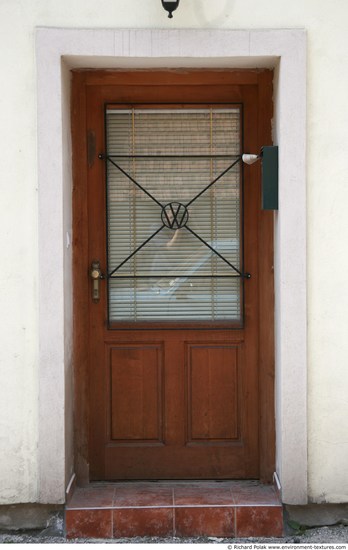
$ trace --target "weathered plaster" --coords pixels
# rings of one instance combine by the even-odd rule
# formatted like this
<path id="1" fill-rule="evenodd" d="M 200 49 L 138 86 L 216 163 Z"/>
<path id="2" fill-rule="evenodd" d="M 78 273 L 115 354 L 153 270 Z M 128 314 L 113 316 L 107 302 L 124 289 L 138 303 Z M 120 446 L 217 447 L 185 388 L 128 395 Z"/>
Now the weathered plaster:
<path id="1" fill-rule="evenodd" d="M 127 0 L 81 0 L 53 2 L 49 0 L 3 0 L 0 4 L 0 50 L 2 73 L 0 108 L 2 124 L 1 184 L 1 251 L 3 260 L 0 329 L 2 337 L 0 403 L 0 504 L 38 500 L 38 469 L 47 464 L 41 476 L 40 499 L 44 498 L 44 481 L 48 481 L 46 498 L 62 499 L 62 484 L 55 485 L 56 467 L 59 479 L 64 478 L 64 466 L 56 466 L 54 449 L 58 449 L 57 461 L 68 455 L 65 465 L 67 478 L 71 468 L 71 410 L 69 358 L 69 303 L 65 302 L 62 314 L 62 286 L 53 287 L 50 296 L 52 314 L 49 322 L 59 343 L 65 342 L 64 350 L 41 348 L 54 374 L 42 377 L 41 390 L 48 389 L 52 395 L 52 407 L 46 432 L 40 427 L 41 446 L 46 435 L 49 452 L 37 454 L 39 431 L 38 394 L 39 375 L 38 324 L 38 233 L 37 94 L 36 79 L 38 69 L 42 79 L 51 78 L 52 68 L 48 65 L 39 66 L 35 53 L 35 27 L 92 28 L 88 43 L 80 46 L 78 38 L 63 45 L 59 55 L 68 55 L 71 66 L 108 66 L 137 66 L 139 59 L 121 56 L 134 50 L 135 31 L 114 45 L 114 28 L 160 28 L 173 31 L 163 36 L 161 47 L 167 51 L 176 44 L 179 29 L 204 29 L 210 34 L 216 29 L 239 32 L 240 47 L 244 50 L 238 58 L 238 48 L 214 59 L 208 56 L 195 58 L 195 66 L 206 66 L 211 63 L 229 67 L 231 54 L 236 67 L 249 62 L 272 67 L 275 61 L 272 57 L 247 58 L 244 29 L 277 28 L 305 28 L 308 35 L 307 171 L 308 271 L 308 491 L 311 502 L 348 502 L 348 466 L 347 455 L 348 379 L 346 366 L 348 361 L 347 314 L 348 308 L 346 243 L 348 239 L 346 165 L 348 113 L 346 95 L 348 76 L 347 1 L 337 0 L 335 7 L 323 0 L 283 2 L 278 0 L 269 0 L 266 8 L 250 0 L 183 0 L 172 21 L 167 18 L 159 1 Z M 66 182 L 65 195 L 57 193 L 57 216 L 63 218 L 61 232 L 55 232 L 48 221 L 48 236 L 58 239 L 62 261 L 54 258 L 55 246 L 47 246 L 46 262 L 52 262 L 52 270 L 64 267 L 66 275 L 70 269 L 65 230 L 70 225 L 65 200 L 70 186 L 68 173 L 60 171 L 62 155 L 53 149 L 51 163 L 58 166 L 56 174 Z M 295 415 L 301 440 L 305 426 L 292 398 L 297 392 L 296 377 L 301 387 L 306 370 L 301 360 L 283 364 L 280 360 L 281 349 L 277 346 L 277 395 L 291 373 L 292 381 L 287 398 L 278 398 L 278 408 Z M 277 299 L 278 338 L 284 338 L 284 349 L 299 351 L 296 339 L 282 313 Z M 53 93 L 47 100 L 47 110 L 59 109 L 66 104 L 67 78 L 63 76 L 65 91 L 60 99 L 59 82 L 55 79 Z M 296 256 L 296 261 L 286 267 L 293 285 L 303 271 L 303 258 Z M 58 133 L 49 116 L 46 125 L 50 139 L 63 140 L 63 125 Z M 281 296 L 283 287 L 287 280 L 284 263 L 282 269 L 277 268 L 277 296 Z M 283 437 L 278 437 L 278 454 L 296 448 L 296 437 L 292 436 L 286 447 Z M 161 66 L 163 59 L 142 57 L 142 66 Z M 215 45 L 208 41 L 214 51 L 223 43 L 233 49 L 234 41 L 219 39 Z M 277 414 L 277 432 L 281 434 L 287 428 Z M 47 60 L 58 52 L 47 45 Z M 297 286 L 293 286 L 294 306 L 299 299 Z M 299 119 L 297 105 L 293 105 L 292 119 Z M 100 29 L 108 29 L 104 44 L 100 36 Z M 283 224 L 278 222 L 277 243 L 281 237 Z M 283 107 L 276 96 L 277 111 L 281 114 Z M 65 325 L 54 319 L 53 309 L 59 319 L 65 318 Z M 64 397 L 67 422 L 62 420 Z M 48 393 L 43 410 L 50 408 Z M 54 457 L 50 482 L 50 457 Z M 285 134 L 287 126 L 277 124 Z M 65 384 L 60 383 L 66 368 Z M 65 161 L 67 166 L 69 155 L 67 147 Z M 266 35 L 260 34 L 266 47 Z M 54 383 L 58 375 L 57 394 Z M 279 472 L 284 465 L 278 460 Z M 282 253 L 278 245 L 277 256 Z"/>

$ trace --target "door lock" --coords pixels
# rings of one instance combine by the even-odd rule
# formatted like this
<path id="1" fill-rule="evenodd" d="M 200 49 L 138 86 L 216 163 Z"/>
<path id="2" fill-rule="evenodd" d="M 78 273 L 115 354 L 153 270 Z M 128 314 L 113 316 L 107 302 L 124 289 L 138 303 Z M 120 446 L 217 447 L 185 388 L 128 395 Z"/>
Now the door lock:
<path id="1" fill-rule="evenodd" d="M 90 271 L 90 278 L 91 276 L 93 282 L 92 287 L 92 298 L 95 303 L 99 302 L 100 298 L 100 279 L 104 279 L 104 275 L 103 275 L 100 267 L 100 263 L 98 260 L 94 260 L 91 264 Z"/>

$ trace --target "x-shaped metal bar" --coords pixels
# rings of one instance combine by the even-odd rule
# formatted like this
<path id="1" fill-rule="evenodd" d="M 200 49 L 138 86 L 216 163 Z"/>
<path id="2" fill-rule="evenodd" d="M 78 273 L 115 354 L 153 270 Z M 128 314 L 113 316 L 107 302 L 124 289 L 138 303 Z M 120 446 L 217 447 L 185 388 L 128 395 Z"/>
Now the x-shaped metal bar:
<path id="1" fill-rule="evenodd" d="M 112 164 L 122 173 L 139 188 L 150 198 L 162 208 L 163 208 L 163 205 L 150 193 L 143 187 L 133 178 L 124 170 L 108 156 L 105 158 Z"/>
<path id="2" fill-rule="evenodd" d="M 161 203 L 129 174 L 116 163 L 112 159 L 110 156 L 99 155 L 99 158 L 107 160 L 140 189 L 163 210 L 165 206 Z M 211 246 L 186 224 L 184 227 L 194 236 L 207 247 L 230 267 L 241 277 L 245 277 L 249 278 L 250 274 L 244 274 L 239 270 L 215 249 Z M 158 229 L 115 268 L 106 276 L 111 279 L 113 275 L 138 252 L 152 240 L 165 226 L 164 224 Z M 241 160 L 242 156 L 241 155 L 217 177 L 184 206 L 187 208 L 218 181 L 237 164 Z M 165 215 L 169 221 L 166 211 Z"/>

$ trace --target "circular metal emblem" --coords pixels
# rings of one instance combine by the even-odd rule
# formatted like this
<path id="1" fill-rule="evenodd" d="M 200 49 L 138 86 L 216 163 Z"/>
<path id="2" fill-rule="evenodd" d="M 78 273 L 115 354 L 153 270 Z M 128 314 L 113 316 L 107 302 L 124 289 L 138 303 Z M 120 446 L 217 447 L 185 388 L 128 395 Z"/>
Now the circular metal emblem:
<path id="1" fill-rule="evenodd" d="M 164 206 L 162 210 L 161 217 L 163 224 L 167 227 L 171 229 L 179 229 L 185 226 L 189 218 L 189 214 L 186 206 L 181 203 L 175 202 L 171 202 Z"/>

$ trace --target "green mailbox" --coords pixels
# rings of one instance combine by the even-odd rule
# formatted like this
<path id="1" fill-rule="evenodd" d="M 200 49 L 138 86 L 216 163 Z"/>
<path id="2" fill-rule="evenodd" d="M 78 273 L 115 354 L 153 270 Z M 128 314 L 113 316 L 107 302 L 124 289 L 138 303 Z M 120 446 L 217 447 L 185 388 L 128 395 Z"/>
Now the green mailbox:
<path id="1" fill-rule="evenodd" d="M 262 198 L 262 203 L 261 205 L 263 210 L 278 210 L 278 146 L 265 146 L 261 148 L 262 168 L 262 192 L 261 190 Z"/>

